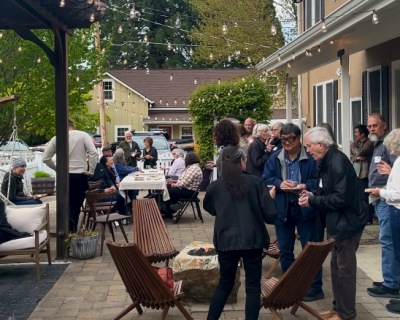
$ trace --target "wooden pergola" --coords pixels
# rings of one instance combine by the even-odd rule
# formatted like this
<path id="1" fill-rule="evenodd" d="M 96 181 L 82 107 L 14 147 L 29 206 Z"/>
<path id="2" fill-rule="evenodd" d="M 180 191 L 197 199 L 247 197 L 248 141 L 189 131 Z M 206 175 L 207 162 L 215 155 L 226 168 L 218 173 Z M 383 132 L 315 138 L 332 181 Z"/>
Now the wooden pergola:
<path id="1" fill-rule="evenodd" d="M 67 37 L 74 35 L 74 29 L 81 28 L 89 28 L 92 23 L 99 21 L 103 18 L 105 6 L 101 2 L 93 0 L 0 0 L 0 29 L 13 30 L 23 39 L 35 43 L 46 53 L 55 70 L 56 139 L 57 166 L 56 195 L 57 205 L 56 209 L 57 239 L 57 259 L 67 259 L 67 249 L 64 241 L 68 233 L 69 227 L 69 181 L 68 168 L 69 164 L 68 135 L 68 53 Z M 49 29 L 54 32 L 54 51 L 45 44 L 30 30 L 35 29 Z"/>

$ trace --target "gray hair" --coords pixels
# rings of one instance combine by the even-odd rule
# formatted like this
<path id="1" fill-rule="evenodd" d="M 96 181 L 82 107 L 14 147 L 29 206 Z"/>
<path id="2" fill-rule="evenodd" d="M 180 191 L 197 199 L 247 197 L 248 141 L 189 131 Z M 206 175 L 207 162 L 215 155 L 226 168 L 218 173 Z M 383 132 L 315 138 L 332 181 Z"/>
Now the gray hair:
<path id="1" fill-rule="evenodd" d="M 113 156 L 114 165 L 115 164 L 121 164 L 125 166 L 126 166 L 126 164 L 124 156 L 124 152 L 122 148 L 118 148 L 115 152 Z"/>
<path id="2" fill-rule="evenodd" d="M 185 154 L 183 149 L 182 149 L 179 148 L 175 149 L 172 151 L 179 155 L 179 157 L 184 158 L 184 156 Z"/>
<path id="3" fill-rule="evenodd" d="M 274 124 L 273 123 L 272 128 L 277 127 L 279 130 L 280 131 L 284 125 L 284 123 L 280 122 L 278 122 Z"/>
<path id="4" fill-rule="evenodd" d="M 269 129 L 268 125 L 264 124 L 263 124 L 258 123 L 254 126 L 252 135 L 255 137 L 259 137 L 260 136 L 262 131 L 267 130 Z"/>
<path id="5" fill-rule="evenodd" d="M 335 143 L 327 129 L 320 127 L 317 127 L 310 129 L 305 133 L 304 138 L 308 136 L 310 137 L 310 141 L 312 144 L 316 144 L 321 143 L 327 147 L 329 148 L 336 144 Z"/>
<path id="6" fill-rule="evenodd" d="M 394 129 L 387 135 L 383 142 L 385 147 L 392 153 L 398 156 L 399 154 L 400 156 L 400 129 Z"/>

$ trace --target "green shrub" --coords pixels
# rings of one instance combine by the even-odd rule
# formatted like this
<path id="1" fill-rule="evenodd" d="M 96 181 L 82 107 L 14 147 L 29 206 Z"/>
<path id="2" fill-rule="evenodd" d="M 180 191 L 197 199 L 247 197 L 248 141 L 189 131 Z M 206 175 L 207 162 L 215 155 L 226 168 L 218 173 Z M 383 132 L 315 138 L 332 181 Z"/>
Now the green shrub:
<path id="1" fill-rule="evenodd" d="M 67 247 L 70 247 L 72 237 L 73 238 L 77 238 L 92 237 L 96 236 L 98 233 L 94 231 L 91 231 L 83 227 L 75 233 L 69 233 L 66 239 L 65 240 Z"/>
<path id="2" fill-rule="evenodd" d="M 51 176 L 52 175 L 48 173 L 43 171 L 36 171 L 34 174 L 34 178 L 50 178 Z"/>

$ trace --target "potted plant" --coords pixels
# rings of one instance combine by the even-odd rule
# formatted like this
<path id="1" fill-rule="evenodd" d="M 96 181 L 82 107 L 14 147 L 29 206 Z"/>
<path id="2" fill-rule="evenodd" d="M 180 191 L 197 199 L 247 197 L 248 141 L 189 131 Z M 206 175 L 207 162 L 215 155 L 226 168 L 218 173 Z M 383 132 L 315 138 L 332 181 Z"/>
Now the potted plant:
<path id="1" fill-rule="evenodd" d="M 72 257 L 80 260 L 87 259 L 94 257 L 97 251 L 98 243 L 98 232 L 92 231 L 83 228 L 74 233 L 69 233 L 65 240 L 67 247 L 71 248 L 71 253 Z"/>
<path id="2" fill-rule="evenodd" d="M 36 171 L 33 178 L 31 178 L 32 189 L 32 193 L 35 194 L 44 194 L 53 195 L 55 191 L 55 177 L 52 177 L 49 173 L 42 171 Z"/>

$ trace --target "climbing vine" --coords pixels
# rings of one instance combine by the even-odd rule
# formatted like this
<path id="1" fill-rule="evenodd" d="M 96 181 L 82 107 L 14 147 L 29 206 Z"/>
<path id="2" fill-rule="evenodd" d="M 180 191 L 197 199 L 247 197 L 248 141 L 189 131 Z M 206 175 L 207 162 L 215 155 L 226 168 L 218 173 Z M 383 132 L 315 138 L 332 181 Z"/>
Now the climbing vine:
<path id="1" fill-rule="evenodd" d="M 190 96 L 190 101 L 188 109 L 192 117 L 198 144 L 198 153 L 202 163 L 213 159 L 215 149 L 212 134 L 214 123 L 214 118 L 219 119 L 231 117 L 243 122 L 246 118 L 250 117 L 259 122 L 267 123 L 271 117 L 271 111 L 273 100 L 268 86 L 255 75 L 251 75 L 244 78 L 236 78 L 220 82 L 212 82 L 198 87 Z"/>

